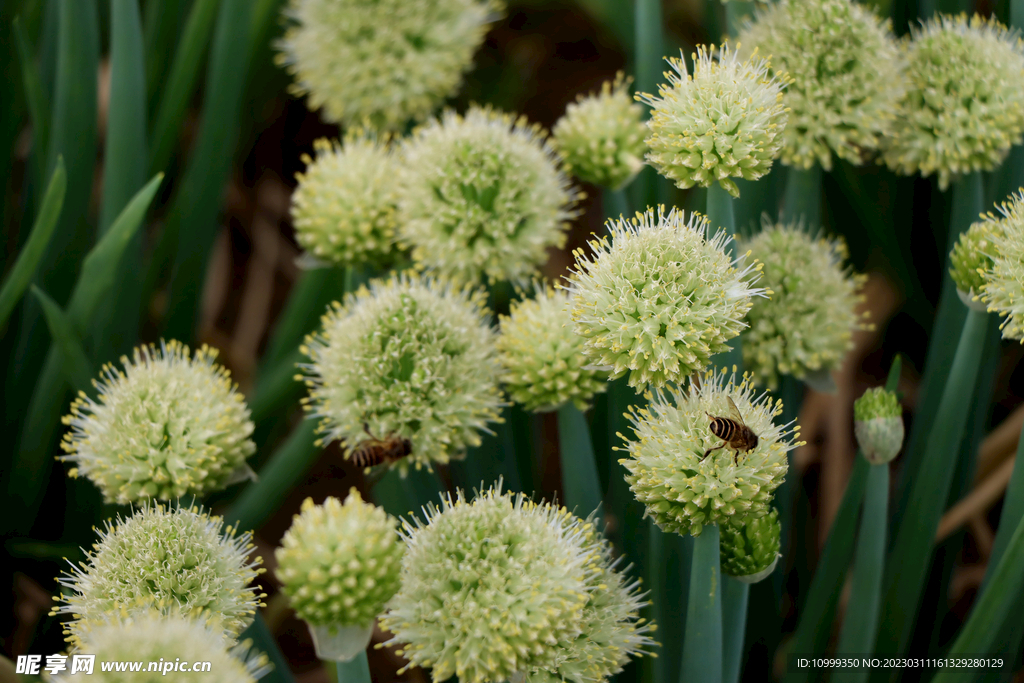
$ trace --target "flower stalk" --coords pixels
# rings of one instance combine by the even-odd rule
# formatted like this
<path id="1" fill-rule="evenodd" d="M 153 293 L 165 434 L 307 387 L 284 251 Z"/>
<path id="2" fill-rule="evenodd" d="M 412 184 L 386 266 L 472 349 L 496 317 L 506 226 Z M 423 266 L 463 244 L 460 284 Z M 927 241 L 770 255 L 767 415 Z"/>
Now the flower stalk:
<path id="1" fill-rule="evenodd" d="M 927 465 L 920 468 L 910 490 L 906 511 L 895 535 L 895 543 L 886 568 L 884 605 L 882 609 L 881 628 L 875 652 L 902 653 L 908 644 L 931 560 L 936 529 L 944 508 L 955 468 L 955 461 L 968 416 L 962 405 L 962 397 L 971 396 L 981 363 L 987 326 L 987 313 L 968 311 L 940 403 L 926 443 Z"/>
<path id="2" fill-rule="evenodd" d="M 366 652 L 364 651 L 351 660 L 346 662 L 337 662 L 336 667 L 337 679 L 338 683 L 370 683 L 371 679 Z"/>
<path id="3" fill-rule="evenodd" d="M 816 228 L 821 225 L 821 198 L 822 168 L 817 164 L 813 164 L 809 169 L 802 169 L 792 165 L 787 170 L 787 177 L 785 193 L 783 203 L 783 212 L 787 220 L 800 222 L 811 228 Z"/>
<path id="4" fill-rule="evenodd" d="M 720 571 L 720 538 L 718 525 L 712 524 L 705 527 L 700 535 L 695 537 L 690 580 L 690 590 L 687 605 L 686 627 L 679 683 L 698 681 L 702 683 L 723 683 L 722 577 Z"/>
<path id="5" fill-rule="evenodd" d="M 584 415 L 573 403 L 565 403 L 558 411 L 559 447 L 565 504 L 575 514 L 585 517 L 598 509 L 602 501 L 601 486 L 588 426 Z"/>

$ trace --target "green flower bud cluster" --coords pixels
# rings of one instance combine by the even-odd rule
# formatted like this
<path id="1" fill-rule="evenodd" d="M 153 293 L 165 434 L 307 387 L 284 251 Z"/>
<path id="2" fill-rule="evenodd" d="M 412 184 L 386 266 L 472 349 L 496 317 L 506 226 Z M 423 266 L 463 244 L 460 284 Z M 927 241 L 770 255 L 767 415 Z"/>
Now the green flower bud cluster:
<path id="1" fill-rule="evenodd" d="M 1005 158 L 1011 146 L 1020 143 L 1024 132 L 1024 54 L 1019 36 L 994 20 L 959 15 L 939 17 L 928 21 L 921 29 L 912 31 L 913 40 L 905 44 L 907 90 L 900 107 L 892 139 L 884 155 L 885 162 L 892 170 L 905 174 L 938 175 L 940 188 L 945 189 L 954 175 L 995 168 Z"/>
<path id="2" fill-rule="evenodd" d="M 567 221 L 575 215 L 571 207 L 579 197 L 559 165 L 558 157 L 539 127 L 491 109 L 472 107 L 464 117 L 451 111 L 421 126 L 402 146 L 401 240 L 412 248 L 412 256 L 419 266 L 440 275 L 475 282 L 482 274 L 490 280 L 528 281 L 547 258 L 547 249 L 564 245 Z"/>
<path id="3" fill-rule="evenodd" d="M 903 93 L 900 52 L 887 24 L 876 17 L 872 10 L 852 0 L 783 0 L 756 12 L 756 21 L 741 30 L 738 44 L 749 50 L 755 47 L 761 54 L 770 55 L 772 70 L 789 76 L 782 102 L 789 112 L 787 125 L 782 134 L 781 160 L 788 165 L 808 169 L 816 163 L 826 170 L 832 169 L 832 154 L 858 165 L 891 134 L 899 101 Z"/>
<path id="4" fill-rule="evenodd" d="M 995 252 L 994 234 L 1000 230 L 1000 221 L 987 219 L 973 223 L 968 230 L 962 233 L 950 254 L 950 274 L 962 299 L 970 307 L 980 306 L 980 310 L 985 310 L 985 306 L 976 300 L 984 288 L 986 277 L 993 267 L 993 256 Z"/>
<path id="5" fill-rule="evenodd" d="M 65 603 L 54 609 L 52 614 L 71 614 L 76 619 L 65 626 L 69 641 L 78 645 L 84 632 L 113 618 L 140 614 L 154 608 L 166 614 L 176 614 L 203 621 L 235 637 L 251 623 L 263 597 L 250 583 L 265 570 L 257 568 L 263 559 L 250 560 L 251 536 L 248 532 L 237 537 L 231 526 L 221 533 L 222 518 L 210 516 L 198 508 L 169 508 L 156 504 L 143 507 L 127 518 L 108 523 L 86 561 L 57 580 L 67 590 L 60 599 Z"/>
<path id="6" fill-rule="evenodd" d="M 266 655 L 249 653 L 249 642 L 235 645 L 233 639 L 201 622 L 163 614 L 155 609 L 133 617 L 97 624 L 83 635 L 81 651 L 94 655 L 101 662 L 131 661 L 163 662 L 174 665 L 178 660 L 190 667 L 197 662 L 208 662 L 218 681 L 225 683 L 253 683 L 269 670 L 269 660 Z M 192 678 L 190 674 L 179 673 L 169 678 L 164 670 L 131 672 L 108 672 L 95 665 L 93 672 L 64 673 L 56 676 L 54 680 L 59 682 L 104 683 L 165 683 L 169 680 L 180 680 Z"/>
<path id="7" fill-rule="evenodd" d="M 607 372 L 590 368 L 583 353 L 584 339 L 574 333 L 568 310 L 570 299 L 567 292 L 539 286 L 535 298 L 512 302 L 510 316 L 500 316 L 500 333 L 496 342 L 500 362 L 504 370 L 502 381 L 511 398 L 531 411 L 542 412 L 554 410 L 570 401 L 581 410 L 586 410 L 593 396 L 607 390 Z"/>
<path id="8" fill-rule="evenodd" d="M 855 435 L 865 458 L 872 464 L 884 464 L 893 460 L 901 449 L 904 438 L 904 425 L 902 417 L 902 409 L 896 394 L 879 387 L 867 390 L 854 404 L 855 425 Z"/>
<path id="9" fill-rule="evenodd" d="M 410 120 L 423 120 L 457 89 L 491 22 L 497 19 L 504 5 L 496 0 L 291 0 L 283 12 L 291 24 L 278 45 L 278 62 L 296 77 L 291 89 L 295 95 L 308 95 L 310 109 L 321 109 L 325 119 L 346 125 L 361 124 L 366 118 L 376 129 L 397 130 Z"/>
<path id="10" fill-rule="evenodd" d="M 310 358 L 310 363 L 301 365 L 310 394 L 304 405 L 309 416 L 320 420 L 321 444 L 340 439 L 350 451 L 369 437 L 366 430 L 382 440 L 392 436 L 411 440 L 411 454 L 389 465 L 405 473 L 411 464 L 418 468 L 460 457 L 466 448 L 478 445 L 488 422 L 498 421 L 503 399 L 497 385 L 499 370 L 483 292 L 404 275 L 387 280 L 376 280 L 332 306 L 323 318 L 323 331 L 308 337 L 301 351 Z"/>
<path id="11" fill-rule="evenodd" d="M 385 265 L 392 259 L 397 223 L 396 217 L 399 189 L 394 180 L 398 168 L 386 137 L 378 138 L 373 134 L 352 128 L 345 137 L 343 145 L 326 139 L 317 140 L 314 144 L 316 159 L 303 155 L 302 160 L 307 166 L 305 172 L 297 174 L 298 185 L 292 196 L 291 213 L 298 243 L 315 259 L 343 266 L 361 265 L 368 262 L 380 266 Z"/>
<path id="12" fill-rule="evenodd" d="M 797 447 L 798 428 L 793 425 L 778 426 L 773 419 L 782 413 L 782 401 L 773 402 L 767 394 L 755 395 L 750 376 L 745 376 L 737 385 L 735 376 L 710 370 L 686 391 L 671 389 L 654 393 L 647 408 L 632 409 L 630 416 L 635 439 L 626 441 L 624 449 L 630 457 L 618 461 L 628 469 L 626 479 L 637 500 L 646 506 L 647 513 L 663 531 L 698 536 L 707 524 L 723 524 L 728 521 L 743 524 L 768 514 L 772 493 L 782 483 L 788 468 L 787 452 Z M 724 442 L 710 430 L 711 419 L 723 417 L 745 425 L 757 438 L 756 446 L 742 453 L 729 446 L 710 451 Z"/>
<path id="13" fill-rule="evenodd" d="M 720 564 L 722 573 L 745 583 L 756 583 L 766 578 L 773 572 L 780 556 L 781 525 L 778 518 L 778 511 L 772 507 L 769 513 L 761 517 L 742 523 L 734 519 L 727 520 L 720 527 Z"/>
<path id="14" fill-rule="evenodd" d="M 798 225 L 774 225 L 765 223 L 761 232 L 742 244 L 763 266 L 763 284 L 771 293 L 771 298 L 756 300 L 747 317 L 750 328 L 743 338 L 743 366 L 753 374 L 759 383 L 773 390 L 778 386 L 779 376 L 785 374 L 804 380 L 837 367 L 853 346 L 852 336 L 854 331 L 868 327 L 857 309 L 862 300 L 859 292 L 865 281 L 864 276 L 854 275 L 842 264 L 848 253 L 841 239 L 816 238 Z"/>
<path id="15" fill-rule="evenodd" d="M 1003 338 L 1024 340 L 1024 187 L 1007 201 L 999 204 L 1000 218 L 990 213 L 985 215 L 984 220 L 992 224 L 992 267 L 986 274 L 982 292 L 982 299 L 990 312 L 995 312 L 1005 318 L 1001 326 Z"/>
<path id="16" fill-rule="evenodd" d="M 636 98 L 652 107 L 649 129 L 647 159 L 660 174 L 673 180 L 678 187 L 685 189 L 697 185 L 707 188 L 716 181 L 733 196 L 738 198 L 739 190 L 733 178 L 756 180 L 769 171 L 783 144 L 782 134 L 787 124 L 787 113 L 782 102 L 783 77 L 770 75 L 768 62 L 755 56 L 742 61 L 736 51 L 723 44 L 715 60 L 715 46 L 700 46 L 693 57 L 694 71 L 691 76 L 682 59 L 672 58 L 668 60 L 675 74 L 665 72 L 670 83 L 659 87 L 659 97 L 641 92 Z"/>
<path id="17" fill-rule="evenodd" d="M 633 101 L 629 91 L 630 79 L 625 79 L 621 71 L 612 82 L 604 82 L 600 94 L 578 98 L 576 103 L 569 104 L 564 115 L 553 128 L 553 141 L 568 170 L 583 181 L 614 190 L 622 189 L 643 169 L 646 147 L 644 138 L 648 130 L 642 119 L 643 109 Z"/>
<path id="18" fill-rule="evenodd" d="M 332 496 L 319 506 L 307 497 L 275 553 L 278 564 L 276 575 L 298 616 L 313 626 L 362 626 L 371 624 L 398 589 L 400 564 L 404 549 L 397 533 L 397 521 L 382 509 L 364 502 L 356 489 L 352 488 L 344 504 Z"/>
<path id="19" fill-rule="evenodd" d="M 399 652 L 414 666 L 433 667 L 432 680 L 442 681 L 454 675 L 470 683 L 513 680 L 598 682 L 620 669 L 625 660 L 650 642 L 637 613 L 642 604 L 633 585 L 615 575 L 608 544 L 597 537 L 591 524 L 560 508 L 501 493 L 500 488 L 487 490 L 468 503 L 460 491 L 454 503 L 449 496 L 440 509 L 432 505 L 426 510 L 426 521 L 404 522 L 402 533 L 408 545 L 402 568 L 402 585 L 381 625 L 395 635 L 388 644 L 403 644 Z"/>
<path id="20" fill-rule="evenodd" d="M 759 266 L 745 264 L 745 256 L 734 260 L 726 251 L 730 238 L 722 230 L 709 238 L 707 218 L 698 214 L 687 215 L 673 208 L 666 216 L 662 206 L 656 216 L 652 208 L 632 219 L 611 220 L 608 224 L 611 240 L 605 237 L 589 242 L 594 254 L 575 251 L 577 269 L 571 278 L 571 314 L 576 334 L 586 339 L 582 350 L 594 365 L 608 369 L 613 379 L 629 373 L 629 386 L 636 388 L 682 382 L 687 376 L 706 367 L 712 355 L 729 349 L 726 344 L 747 326 L 742 320 L 752 306 L 751 296 L 763 295 L 764 289 L 752 288 Z"/>
<path id="21" fill-rule="evenodd" d="M 254 428 L 248 408 L 226 369 L 213 363 L 218 351 L 204 346 L 192 356 L 185 345 L 173 340 L 159 345 L 135 348 L 132 361 L 122 356 L 123 372 L 107 364 L 103 369 L 103 379 L 94 383 L 100 396 L 94 401 L 83 393 L 71 404 L 71 413 L 62 420 L 72 430 L 64 436 L 61 446 L 68 455 L 60 458 L 77 464 L 68 474 L 73 477 L 83 474 L 101 489 L 106 501 L 126 504 L 149 498 L 168 500 L 187 495 L 201 495 L 224 488 L 248 468 L 244 462 L 256 449 L 250 437 Z"/>

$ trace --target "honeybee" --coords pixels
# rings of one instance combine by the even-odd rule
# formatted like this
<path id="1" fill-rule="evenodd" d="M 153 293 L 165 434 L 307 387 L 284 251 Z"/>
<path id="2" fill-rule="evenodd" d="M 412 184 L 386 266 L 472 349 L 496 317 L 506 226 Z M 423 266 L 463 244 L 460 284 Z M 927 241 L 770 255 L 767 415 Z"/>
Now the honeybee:
<path id="1" fill-rule="evenodd" d="M 713 434 L 723 440 L 722 445 L 706 450 L 701 460 L 702 461 L 713 451 L 726 447 L 731 448 L 737 452 L 748 452 L 757 447 L 760 438 L 745 424 L 737 407 L 731 397 L 727 396 L 729 407 L 729 416 L 714 416 L 707 414 L 710 420 L 710 429 Z"/>
<path id="2" fill-rule="evenodd" d="M 362 440 L 353 447 L 350 452 L 353 463 L 358 467 L 367 468 L 381 464 L 395 462 L 411 454 L 412 450 L 411 440 L 393 433 L 382 439 L 375 436 L 369 431 L 368 423 L 363 423 L 364 430 L 369 438 Z"/>

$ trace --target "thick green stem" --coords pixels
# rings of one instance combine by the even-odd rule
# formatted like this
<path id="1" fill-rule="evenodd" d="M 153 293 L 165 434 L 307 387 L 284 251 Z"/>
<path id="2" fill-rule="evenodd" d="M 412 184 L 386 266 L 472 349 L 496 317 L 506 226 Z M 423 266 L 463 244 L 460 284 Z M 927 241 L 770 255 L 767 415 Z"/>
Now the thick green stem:
<path id="1" fill-rule="evenodd" d="M 738 683 L 744 660 L 744 644 L 749 598 L 750 584 L 738 581 L 730 577 L 724 577 L 722 614 L 723 628 L 723 683 Z"/>
<path id="2" fill-rule="evenodd" d="M 631 216 L 628 199 L 624 190 L 606 190 L 604 193 L 605 199 L 604 203 L 605 213 L 608 219 L 630 218 Z"/>
<path id="3" fill-rule="evenodd" d="M 583 518 L 599 508 L 602 500 L 600 481 L 591 443 L 589 430 L 584 414 L 574 405 L 569 403 L 562 406 L 558 411 L 559 447 L 565 503 L 568 508 Z"/>
<path id="4" fill-rule="evenodd" d="M 706 213 L 710 223 L 710 232 L 711 236 L 723 229 L 730 236 L 735 236 L 736 232 L 733 198 L 720 184 L 714 183 L 707 189 Z M 713 360 L 716 367 L 730 371 L 735 367 L 738 371 L 742 371 L 742 354 L 741 339 L 737 337 L 729 341 L 730 350 L 715 355 Z M 733 255 L 736 251 L 734 242 L 730 242 L 727 248 L 728 254 Z"/>
<path id="5" fill-rule="evenodd" d="M 816 164 L 809 169 L 805 170 L 792 167 L 788 168 L 788 178 L 784 197 L 783 214 L 786 220 L 802 222 L 808 227 L 815 228 L 821 225 L 821 209 L 822 175 L 821 168 Z"/>
<path id="6" fill-rule="evenodd" d="M 870 466 L 853 570 L 849 605 L 840 635 L 837 655 L 870 653 L 877 632 L 886 541 L 889 486 L 889 464 Z M 859 683 L 868 679 L 869 669 L 860 669 L 855 671 L 845 672 L 835 680 L 850 683 Z"/>
<path id="7" fill-rule="evenodd" d="M 635 0 L 635 29 L 636 35 L 635 70 L 636 74 L 635 85 L 637 92 L 657 93 L 657 85 L 662 79 L 662 73 L 665 63 L 662 8 L 662 0 Z"/>
<path id="8" fill-rule="evenodd" d="M 859 453 L 853 471 L 821 555 L 790 648 L 790 652 L 802 656 L 806 654 L 823 655 L 827 646 L 839 598 L 844 582 L 843 578 L 853 557 L 857 518 L 865 492 L 870 466 Z M 897 356 L 890 369 L 885 388 L 890 391 L 896 391 L 901 368 L 901 360 Z M 786 683 L 801 683 L 811 679 L 811 669 L 792 669 L 786 673 Z"/>
<path id="9" fill-rule="evenodd" d="M 948 255 L 962 232 L 966 231 L 984 209 L 982 177 L 980 173 L 973 173 L 963 177 L 954 184 L 951 216 L 946 241 L 943 283 L 919 391 L 921 397 L 903 456 L 902 470 L 894 506 L 892 524 L 899 523 L 905 515 L 912 486 L 917 479 L 926 452 L 925 448 L 928 431 L 936 422 L 936 416 L 942 392 L 939 388 L 946 385 L 956 347 L 948 341 L 955 338 L 963 327 L 967 313 L 956 293 L 956 287 L 948 273 L 949 269 Z M 895 535 L 891 529 L 891 538 L 895 541 Z"/>
<path id="10" fill-rule="evenodd" d="M 338 683 L 371 683 L 371 679 L 367 656 L 365 650 L 348 662 L 339 662 L 336 666 L 337 677 Z"/>
<path id="11" fill-rule="evenodd" d="M 886 569 L 885 584 L 886 588 L 879 637 L 875 652 L 888 655 L 897 655 L 905 651 L 913 628 L 932 555 L 935 533 L 946 502 L 967 417 L 962 405 L 963 397 L 972 395 L 982 357 L 987 321 L 985 312 L 969 311 L 960 338 L 936 416 L 926 442 L 927 466 L 920 468 L 910 492 L 906 513 L 900 523 Z"/>
<path id="12" fill-rule="evenodd" d="M 635 0 L 634 11 L 635 20 L 634 25 L 636 38 L 635 45 L 635 86 L 636 92 L 656 94 L 665 66 L 664 38 L 662 8 L 662 0 Z M 640 207 L 651 207 L 665 202 L 667 195 L 666 182 L 649 166 L 645 166 L 634 182 Z"/>
<path id="13" fill-rule="evenodd" d="M 686 635 L 683 643 L 682 664 L 679 683 L 723 683 L 722 656 L 723 646 L 722 633 L 722 577 L 720 571 L 720 537 L 718 525 L 703 526 L 702 533 L 695 538 L 687 606 Z"/>

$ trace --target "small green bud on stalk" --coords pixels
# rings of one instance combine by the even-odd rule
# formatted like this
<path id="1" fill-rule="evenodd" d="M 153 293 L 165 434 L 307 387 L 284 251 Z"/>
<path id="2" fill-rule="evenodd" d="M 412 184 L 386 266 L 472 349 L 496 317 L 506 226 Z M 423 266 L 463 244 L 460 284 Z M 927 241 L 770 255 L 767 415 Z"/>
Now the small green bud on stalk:
<path id="1" fill-rule="evenodd" d="M 761 517 L 745 522 L 730 519 L 720 524 L 720 564 L 722 573 L 745 583 L 751 584 L 759 582 L 770 575 L 774 570 L 781 556 L 780 551 L 781 525 L 778 518 L 778 511 L 773 508 L 769 513 Z"/>
<path id="2" fill-rule="evenodd" d="M 889 463 L 896 457 L 902 447 L 904 436 L 904 426 L 901 407 L 895 394 L 880 387 L 867 390 L 854 404 L 855 422 L 855 436 L 865 458 L 874 465 Z"/>

